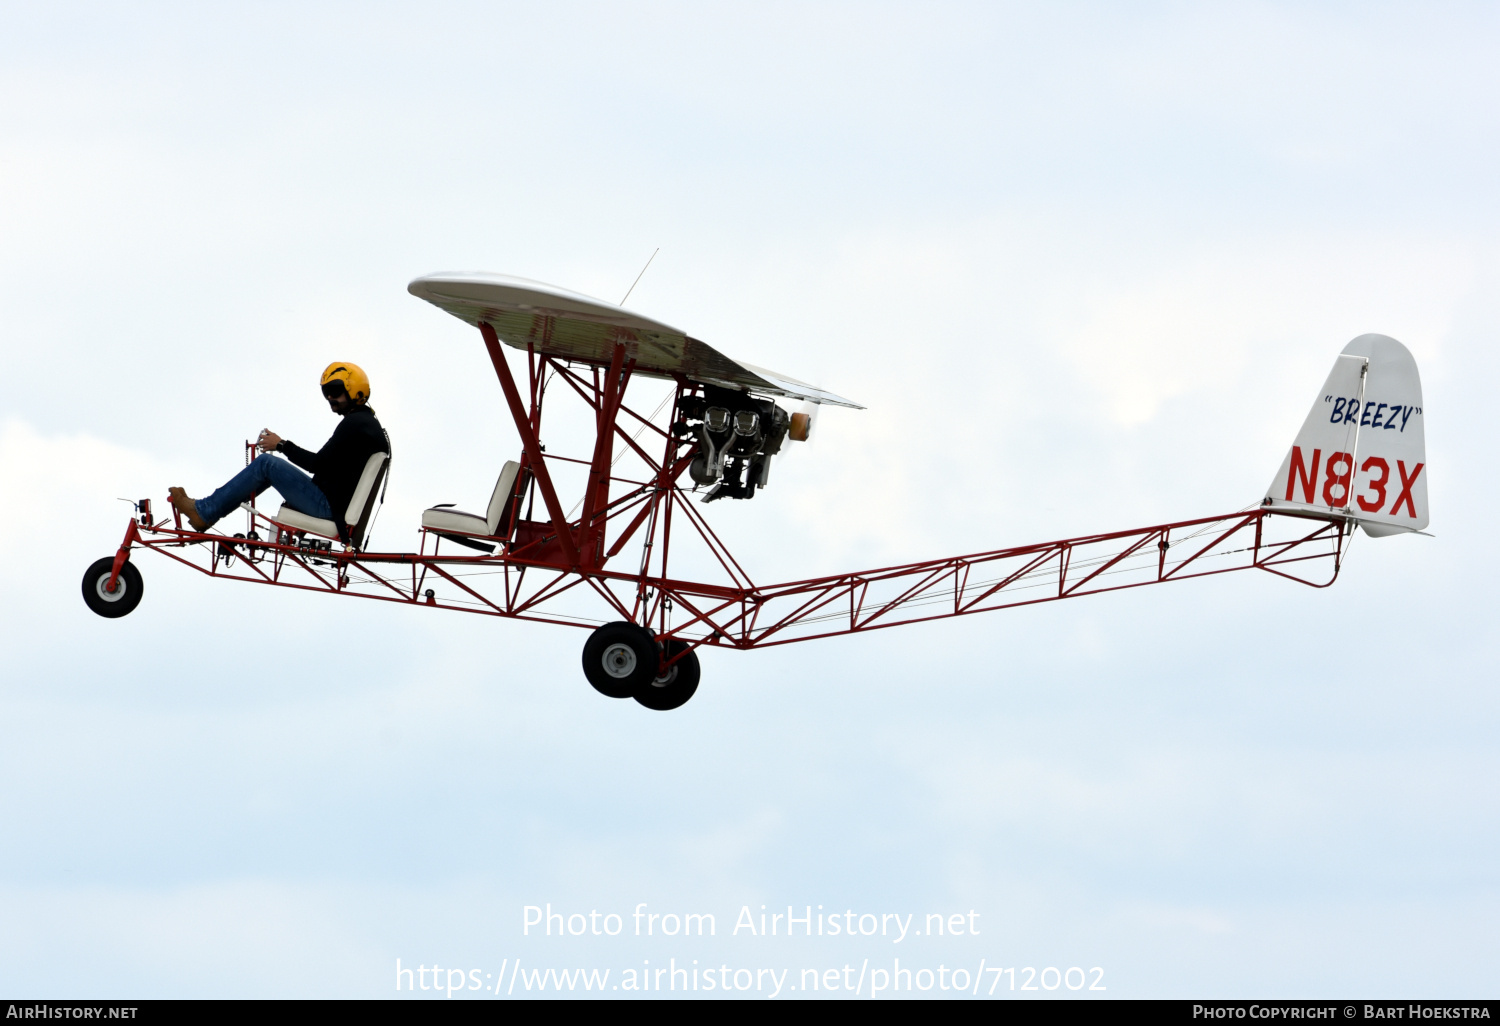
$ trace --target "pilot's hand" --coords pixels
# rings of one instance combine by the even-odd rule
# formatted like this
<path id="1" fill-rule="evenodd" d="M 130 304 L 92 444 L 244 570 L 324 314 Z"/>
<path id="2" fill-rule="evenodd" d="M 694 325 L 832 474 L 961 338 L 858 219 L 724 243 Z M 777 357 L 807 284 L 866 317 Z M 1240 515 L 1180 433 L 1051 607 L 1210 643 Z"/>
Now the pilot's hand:
<path id="1" fill-rule="evenodd" d="M 282 443 L 283 439 L 273 432 L 268 429 L 263 429 L 258 439 L 258 446 L 262 452 L 269 452 L 273 451 Z"/>

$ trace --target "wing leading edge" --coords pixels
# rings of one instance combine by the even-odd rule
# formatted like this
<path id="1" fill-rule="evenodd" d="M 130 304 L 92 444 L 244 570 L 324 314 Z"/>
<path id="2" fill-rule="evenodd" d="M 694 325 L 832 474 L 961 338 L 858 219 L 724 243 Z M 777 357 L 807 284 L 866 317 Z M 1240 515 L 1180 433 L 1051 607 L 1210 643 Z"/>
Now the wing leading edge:
<path id="1" fill-rule="evenodd" d="M 825 390 L 790 377 L 732 359 L 678 329 L 600 300 L 536 281 L 486 272 L 445 272 L 422 276 L 409 283 L 408 292 L 469 323 L 489 322 L 506 345 L 581 362 L 609 364 L 615 344 L 623 341 L 636 363 L 636 372 L 661 377 L 683 376 L 697 382 L 857 409 L 863 407 Z"/>

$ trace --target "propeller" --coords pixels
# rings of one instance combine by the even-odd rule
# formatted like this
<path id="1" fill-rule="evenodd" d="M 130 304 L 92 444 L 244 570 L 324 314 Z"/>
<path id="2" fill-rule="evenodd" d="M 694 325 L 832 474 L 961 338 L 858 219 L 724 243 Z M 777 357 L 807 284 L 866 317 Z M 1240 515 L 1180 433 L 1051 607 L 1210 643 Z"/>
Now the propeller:
<path id="1" fill-rule="evenodd" d="M 791 414 L 791 424 L 788 431 L 788 441 L 806 443 L 811 442 L 816 436 L 816 426 L 821 404 L 810 400 L 802 400 L 797 411 Z"/>

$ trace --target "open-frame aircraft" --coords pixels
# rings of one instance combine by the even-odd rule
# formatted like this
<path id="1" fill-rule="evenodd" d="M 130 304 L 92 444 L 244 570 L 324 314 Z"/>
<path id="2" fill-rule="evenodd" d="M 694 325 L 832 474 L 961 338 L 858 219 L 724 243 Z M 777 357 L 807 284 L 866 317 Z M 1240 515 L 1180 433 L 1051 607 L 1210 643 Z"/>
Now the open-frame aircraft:
<path id="1" fill-rule="evenodd" d="M 283 507 L 272 515 L 246 502 L 247 530 L 233 535 L 185 528 L 178 513 L 158 520 L 149 499 L 139 500 L 118 551 L 91 564 L 82 583 L 85 602 L 102 617 L 122 617 L 138 605 L 144 587 L 132 551 L 153 550 L 215 577 L 591 629 L 583 650 L 584 675 L 598 692 L 664 711 L 691 699 L 700 681 L 699 649 L 763 647 L 1254 568 L 1317 587 L 1332 585 L 1356 527 L 1375 537 L 1423 531 L 1428 522 L 1422 396 L 1415 360 L 1402 344 L 1384 335 L 1362 334 L 1344 348 L 1261 502 L 1233 513 L 771 585 L 756 584 L 709 525 L 701 502 L 751 498 L 768 484 L 772 461 L 786 446 L 806 439 L 821 405 L 860 408 L 830 391 L 728 357 L 676 328 L 596 299 L 524 279 L 485 273 L 441 273 L 414 279 L 408 291 L 478 329 L 523 447 L 518 459 L 505 462 L 483 514 L 438 505 L 423 512 L 417 552 L 368 550 L 364 540 L 387 467 L 386 453 L 372 455 L 345 515 L 349 543 L 339 543 L 339 525 Z M 541 440 L 545 400 L 559 394 L 581 405 L 592 420 L 592 450 L 572 455 L 547 451 Z M 668 389 L 656 414 L 643 415 L 625 401 L 637 379 L 661 379 Z M 570 508 L 565 487 L 570 474 L 578 497 Z"/>

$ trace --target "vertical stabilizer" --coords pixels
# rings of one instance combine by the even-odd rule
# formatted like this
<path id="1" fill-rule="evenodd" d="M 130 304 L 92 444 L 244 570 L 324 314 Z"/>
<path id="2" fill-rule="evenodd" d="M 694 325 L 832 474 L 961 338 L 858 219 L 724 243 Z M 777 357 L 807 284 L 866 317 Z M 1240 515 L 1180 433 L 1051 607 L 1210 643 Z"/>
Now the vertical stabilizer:
<path id="1" fill-rule="evenodd" d="M 1375 537 L 1424 530 L 1429 523 L 1423 409 L 1420 381 L 1414 358 L 1402 343 L 1377 333 L 1357 336 L 1343 349 L 1262 504 L 1283 511 L 1351 516 Z"/>

